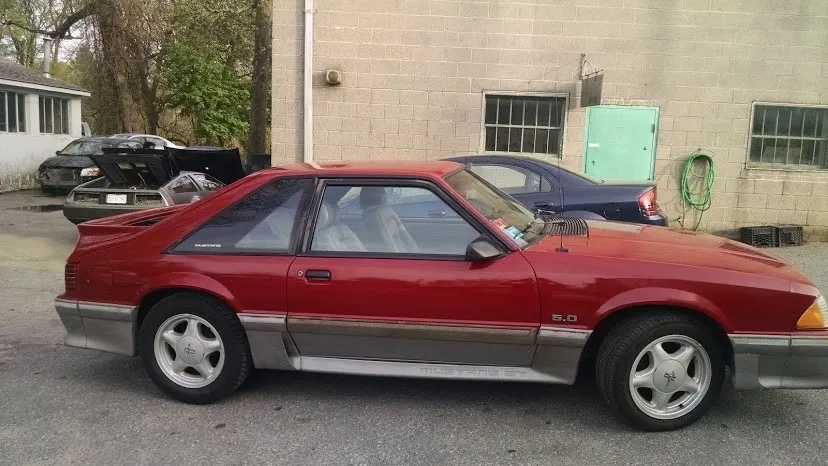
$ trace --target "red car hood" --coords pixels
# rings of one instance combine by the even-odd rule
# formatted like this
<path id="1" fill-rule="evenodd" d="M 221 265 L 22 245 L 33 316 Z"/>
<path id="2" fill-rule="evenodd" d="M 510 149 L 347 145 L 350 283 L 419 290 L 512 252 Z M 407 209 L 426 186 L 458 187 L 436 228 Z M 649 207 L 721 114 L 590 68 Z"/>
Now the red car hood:
<path id="1" fill-rule="evenodd" d="M 555 252 L 562 242 L 572 254 L 694 267 L 723 270 L 764 276 L 813 286 L 812 282 L 792 265 L 777 256 L 744 244 L 711 235 L 684 230 L 615 222 L 589 221 L 589 237 L 551 235 L 529 248 L 530 250 Z"/>

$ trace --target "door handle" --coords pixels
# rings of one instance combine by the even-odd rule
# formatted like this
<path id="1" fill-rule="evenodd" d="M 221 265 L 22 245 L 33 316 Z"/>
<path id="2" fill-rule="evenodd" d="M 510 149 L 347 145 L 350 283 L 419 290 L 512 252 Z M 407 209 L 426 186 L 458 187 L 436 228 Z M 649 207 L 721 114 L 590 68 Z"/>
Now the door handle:
<path id="1" fill-rule="evenodd" d="M 331 272 L 327 270 L 308 270 L 305 274 L 306 280 L 310 280 L 329 281 L 331 278 Z"/>
<path id="2" fill-rule="evenodd" d="M 428 216 L 432 218 L 438 218 L 447 216 L 447 212 L 446 210 L 438 209 L 434 209 L 429 211 L 428 212 Z"/>

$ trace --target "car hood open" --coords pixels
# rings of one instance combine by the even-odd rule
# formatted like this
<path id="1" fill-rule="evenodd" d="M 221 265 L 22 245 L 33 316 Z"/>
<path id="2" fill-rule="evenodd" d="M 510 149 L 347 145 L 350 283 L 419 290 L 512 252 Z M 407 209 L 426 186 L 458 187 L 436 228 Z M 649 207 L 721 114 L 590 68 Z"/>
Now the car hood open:
<path id="1" fill-rule="evenodd" d="M 230 184 L 246 176 L 241 161 L 239 149 L 220 149 L 216 150 L 211 148 L 201 149 L 186 148 L 182 149 L 169 148 L 169 152 L 177 168 L 182 171 L 190 171 L 208 174 L 225 184 Z"/>
<path id="2" fill-rule="evenodd" d="M 90 156 L 92 161 L 114 185 L 162 186 L 182 171 L 199 172 L 209 174 L 225 184 L 229 184 L 245 176 L 242 166 L 238 150 L 207 150 L 173 149 L 162 150 L 152 149 L 139 149 L 105 148 L 103 154 Z"/>
<path id="3" fill-rule="evenodd" d="M 141 149 L 105 148 L 103 154 L 89 156 L 93 162 L 114 185 L 125 186 L 133 186 L 160 187 L 178 173 L 172 166 L 168 155 L 163 150 Z"/>
<path id="4" fill-rule="evenodd" d="M 62 156 L 53 156 L 45 160 L 41 165 L 42 168 L 84 168 L 92 166 L 93 162 L 90 157 L 77 155 L 66 156 L 60 155 Z"/>

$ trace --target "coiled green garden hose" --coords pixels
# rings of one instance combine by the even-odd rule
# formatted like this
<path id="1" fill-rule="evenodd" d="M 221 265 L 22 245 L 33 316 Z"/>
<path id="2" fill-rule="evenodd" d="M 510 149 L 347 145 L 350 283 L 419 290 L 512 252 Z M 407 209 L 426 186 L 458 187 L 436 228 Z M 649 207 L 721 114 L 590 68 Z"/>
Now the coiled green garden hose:
<path id="1" fill-rule="evenodd" d="M 684 228 L 688 207 L 697 211 L 692 229 L 696 230 L 699 226 L 704 212 L 712 206 L 712 189 L 715 176 L 714 162 L 711 156 L 701 151 L 696 151 L 686 160 L 682 173 L 681 183 L 682 205 L 682 216 L 679 223 Z M 697 163 L 703 166 L 698 173 L 694 168 Z"/>

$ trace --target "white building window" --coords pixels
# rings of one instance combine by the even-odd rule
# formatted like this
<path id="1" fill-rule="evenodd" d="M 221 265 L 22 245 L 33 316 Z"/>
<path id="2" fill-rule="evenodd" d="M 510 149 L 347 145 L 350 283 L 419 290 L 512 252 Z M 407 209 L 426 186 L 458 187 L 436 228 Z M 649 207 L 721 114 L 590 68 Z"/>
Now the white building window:
<path id="1" fill-rule="evenodd" d="M 50 134 L 69 134 L 69 100 L 55 97 L 40 96 L 39 101 L 40 127 L 40 132 Z"/>
<path id="2" fill-rule="evenodd" d="M 25 95 L 20 93 L 3 91 L 0 91 L 0 132 L 26 132 L 25 103 Z"/>
<path id="3" fill-rule="evenodd" d="M 749 153 L 749 162 L 756 164 L 771 164 L 788 168 L 811 169 L 817 168 L 824 169 L 828 168 L 828 107 L 754 103 Z"/>
<path id="4" fill-rule="evenodd" d="M 560 158 L 567 101 L 567 96 L 531 95 L 486 94 L 484 106 L 484 150 L 488 152 L 553 154 Z"/>

